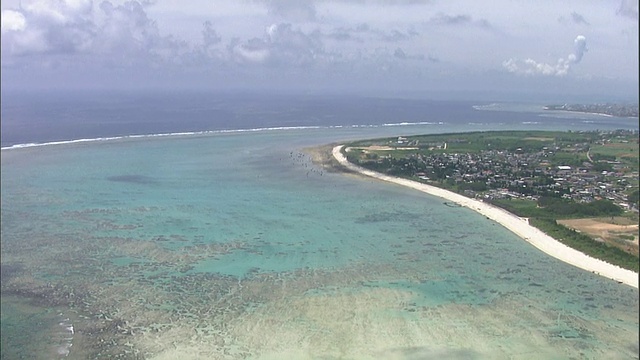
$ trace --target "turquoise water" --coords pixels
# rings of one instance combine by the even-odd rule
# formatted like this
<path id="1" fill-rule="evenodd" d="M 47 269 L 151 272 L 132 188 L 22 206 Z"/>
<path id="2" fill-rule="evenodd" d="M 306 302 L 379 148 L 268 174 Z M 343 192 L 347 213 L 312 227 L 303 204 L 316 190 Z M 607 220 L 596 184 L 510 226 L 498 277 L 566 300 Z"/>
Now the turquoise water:
<path id="1" fill-rule="evenodd" d="M 565 264 L 543 254 L 503 228 L 468 209 L 443 206 L 442 200 L 397 186 L 329 171 L 313 163 L 303 147 L 351 138 L 395 135 L 398 129 L 315 129 L 143 139 L 29 148 L 2 152 L 2 358 L 247 358 L 620 358 L 638 358 L 638 291 Z M 442 131 L 433 127 L 413 127 L 402 134 Z M 72 343 L 67 352 L 57 350 L 67 341 Z M 75 333 L 64 333 L 71 323 Z"/>

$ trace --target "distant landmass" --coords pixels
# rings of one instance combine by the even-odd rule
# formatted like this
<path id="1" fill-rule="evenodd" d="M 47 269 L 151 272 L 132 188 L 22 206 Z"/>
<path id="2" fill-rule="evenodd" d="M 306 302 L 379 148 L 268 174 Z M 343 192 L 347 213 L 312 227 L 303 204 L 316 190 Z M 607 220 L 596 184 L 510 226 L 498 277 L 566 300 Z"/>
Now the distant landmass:
<path id="1" fill-rule="evenodd" d="M 574 104 L 552 105 L 548 105 L 543 108 L 546 110 L 554 110 L 578 112 L 586 113 L 599 114 L 620 117 L 639 117 L 639 108 L 638 104 L 611 104 L 607 103 L 605 104 Z"/>

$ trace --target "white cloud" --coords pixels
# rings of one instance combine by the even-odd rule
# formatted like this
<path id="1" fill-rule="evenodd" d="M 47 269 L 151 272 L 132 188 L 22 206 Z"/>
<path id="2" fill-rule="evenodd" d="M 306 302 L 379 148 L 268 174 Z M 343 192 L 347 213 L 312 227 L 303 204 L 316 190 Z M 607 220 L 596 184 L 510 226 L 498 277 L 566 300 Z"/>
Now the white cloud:
<path id="1" fill-rule="evenodd" d="M 3 10 L 1 13 L 1 24 L 2 34 L 6 31 L 21 31 L 25 29 L 26 25 L 26 20 L 23 14 L 17 11 L 9 10 Z"/>
<path id="2" fill-rule="evenodd" d="M 502 64 L 504 68 L 508 71 L 513 73 L 518 72 L 519 68 L 516 60 L 512 58 L 511 59 L 505 60 Z"/>
<path id="3" fill-rule="evenodd" d="M 92 1 L 73 1 L 69 0 L 51 1 L 39 1 L 25 2 L 19 10 L 3 10 L 3 42 L 8 42 L 8 47 L 3 47 L 3 50 L 8 50 L 12 54 L 23 55 L 48 53 L 48 54 L 77 52 L 86 50 L 90 46 L 95 29 L 91 18 L 92 6 Z M 11 14 L 9 23 L 13 30 L 17 27 L 22 31 L 13 31 L 8 33 L 5 29 L 5 13 Z"/>
<path id="4" fill-rule="evenodd" d="M 290 23 L 280 23 L 278 24 L 272 24 L 266 28 L 263 38 L 254 38 L 242 44 L 239 44 L 234 47 L 234 55 L 240 55 L 242 59 L 247 60 L 252 62 L 263 63 L 273 66 L 292 66 L 296 67 L 313 65 L 324 54 L 323 45 L 318 36 L 306 33 L 300 29 L 295 29 Z"/>
<path id="5" fill-rule="evenodd" d="M 188 44 L 169 36 L 162 36 L 155 22 L 147 16 L 143 3 L 136 1 L 127 1 L 121 4 L 114 4 L 109 1 L 102 1 L 99 7 L 95 7 L 92 0 L 67 0 L 51 1 L 37 0 L 27 2 L 21 7 L 21 11 L 3 10 L 3 60 L 13 55 L 22 56 L 25 61 L 31 58 L 46 56 L 64 56 L 69 58 L 75 54 L 82 54 L 78 61 L 100 62 L 109 66 L 146 63 L 174 62 L 187 51 Z M 204 39 L 209 46 L 219 40 L 212 28 L 205 25 Z"/>
<path id="6" fill-rule="evenodd" d="M 229 47 L 230 52 L 234 61 L 238 63 L 264 63 L 268 59 L 270 52 L 266 43 L 262 39 L 252 39 L 242 44 L 232 42 Z M 237 42 L 236 38 L 235 42 Z"/>
<path id="7" fill-rule="evenodd" d="M 185 74 L 199 80 L 211 76 L 228 81 L 259 82 L 268 77 L 272 79 L 285 78 L 293 84 L 307 83 L 296 76 L 353 84 L 373 84 L 376 80 L 380 89 L 393 82 L 435 87 L 452 83 L 446 79 L 455 77 L 465 84 L 483 78 L 484 85 L 499 73 L 501 81 L 525 81 L 509 74 L 562 78 L 565 83 L 576 80 L 579 75 L 622 80 L 637 79 L 638 22 L 622 21 L 637 16 L 637 1 L 591 2 L 568 0 L 551 7 L 540 4 L 498 0 L 490 7 L 471 0 L 452 2 L 437 1 L 333 0 L 191 0 L 187 2 L 176 0 L 2 0 L 2 61 L 3 75 L 31 73 L 43 83 L 52 76 L 45 64 L 58 64 L 57 73 L 79 77 L 95 73 L 94 83 L 102 81 L 105 71 L 119 72 L 121 79 L 137 78 L 168 83 L 182 79 Z M 576 37 L 572 48 L 561 35 L 567 31 L 586 32 L 594 49 L 585 62 L 586 39 Z"/>
<path id="8" fill-rule="evenodd" d="M 579 35 L 575 38 L 574 43 L 574 53 L 570 55 L 570 58 L 572 58 L 572 62 L 575 63 L 579 63 L 587 50 L 586 43 L 586 39 L 583 35 Z"/>
<path id="9" fill-rule="evenodd" d="M 555 64 L 551 64 L 543 62 L 539 62 L 530 58 L 523 61 L 518 60 L 513 58 L 503 61 L 502 65 L 508 72 L 525 75 L 557 76 L 562 77 L 567 75 L 572 65 L 577 64 L 582 60 L 584 54 L 587 50 L 586 45 L 586 38 L 579 34 L 574 41 L 574 52 L 570 54 L 565 58 L 559 58 Z"/>
<path id="10" fill-rule="evenodd" d="M 29 2 L 26 2 L 23 7 L 26 12 L 41 19 L 51 22 L 61 24 L 76 22 L 81 18 L 88 16 L 90 16 L 93 6 L 93 0 L 60 0 L 56 1 L 38 0 Z"/>

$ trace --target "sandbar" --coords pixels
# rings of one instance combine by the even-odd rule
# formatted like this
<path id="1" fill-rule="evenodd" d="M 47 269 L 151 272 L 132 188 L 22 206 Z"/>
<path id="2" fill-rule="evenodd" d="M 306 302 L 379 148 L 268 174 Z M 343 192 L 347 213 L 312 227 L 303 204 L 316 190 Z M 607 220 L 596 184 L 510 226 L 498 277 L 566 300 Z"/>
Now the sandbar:
<path id="1" fill-rule="evenodd" d="M 332 155 L 340 164 L 348 169 L 370 177 L 404 186 L 432 195 L 442 198 L 473 210 L 500 224 L 540 250 L 553 257 L 577 267 L 633 287 L 638 289 L 638 273 L 589 256 L 558 241 L 528 223 L 528 219 L 519 217 L 505 210 L 481 201 L 464 196 L 444 189 L 410 180 L 383 174 L 360 167 L 348 161 L 341 151 L 344 145 L 338 145 L 333 148 Z"/>

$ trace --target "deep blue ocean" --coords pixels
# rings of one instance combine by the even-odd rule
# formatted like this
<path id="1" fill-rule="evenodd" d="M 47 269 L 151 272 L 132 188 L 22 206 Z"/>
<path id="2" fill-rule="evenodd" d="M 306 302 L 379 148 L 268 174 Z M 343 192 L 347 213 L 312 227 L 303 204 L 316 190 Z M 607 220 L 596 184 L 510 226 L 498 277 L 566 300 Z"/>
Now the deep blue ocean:
<path id="1" fill-rule="evenodd" d="M 373 98 L 356 96 L 235 93 L 114 93 L 106 92 L 20 93 L 4 92 L 2 96 L 1 119 L 1 147 L 8 147 L 19 144 L 40 143 L 121 136 L 289 127 L 382 126 L 397 126 L 424 123 L 439 125 L 444 129 L 463 126 L 479 130 L 500 127 L 505 128 L 527 126 L 534 128 L 567 129 L 595 129 L 638 128 L 637 119 L 608 117 L 543 110 L 545 104 L 460 101 L 436 101 L 416 99 Z"/>
<path id="2" fill-rule="evenodd" d="M 19 94 L 2 92 L 1 243 L 1 359 L 625 359 L 638 357 L 638 290 L 572 266 L 548 256 L 504 228 L 469 209 L 445 206 L 442 200 L 404 187 L 333 171 L 314 160 L 313 147 L 355 139 L 429 133 L 496 130 L 591 130 L 638 129 L 638 119 L 544 111 L 544 104 L 375 98 L 280 94 L 146 93 Z"/>

